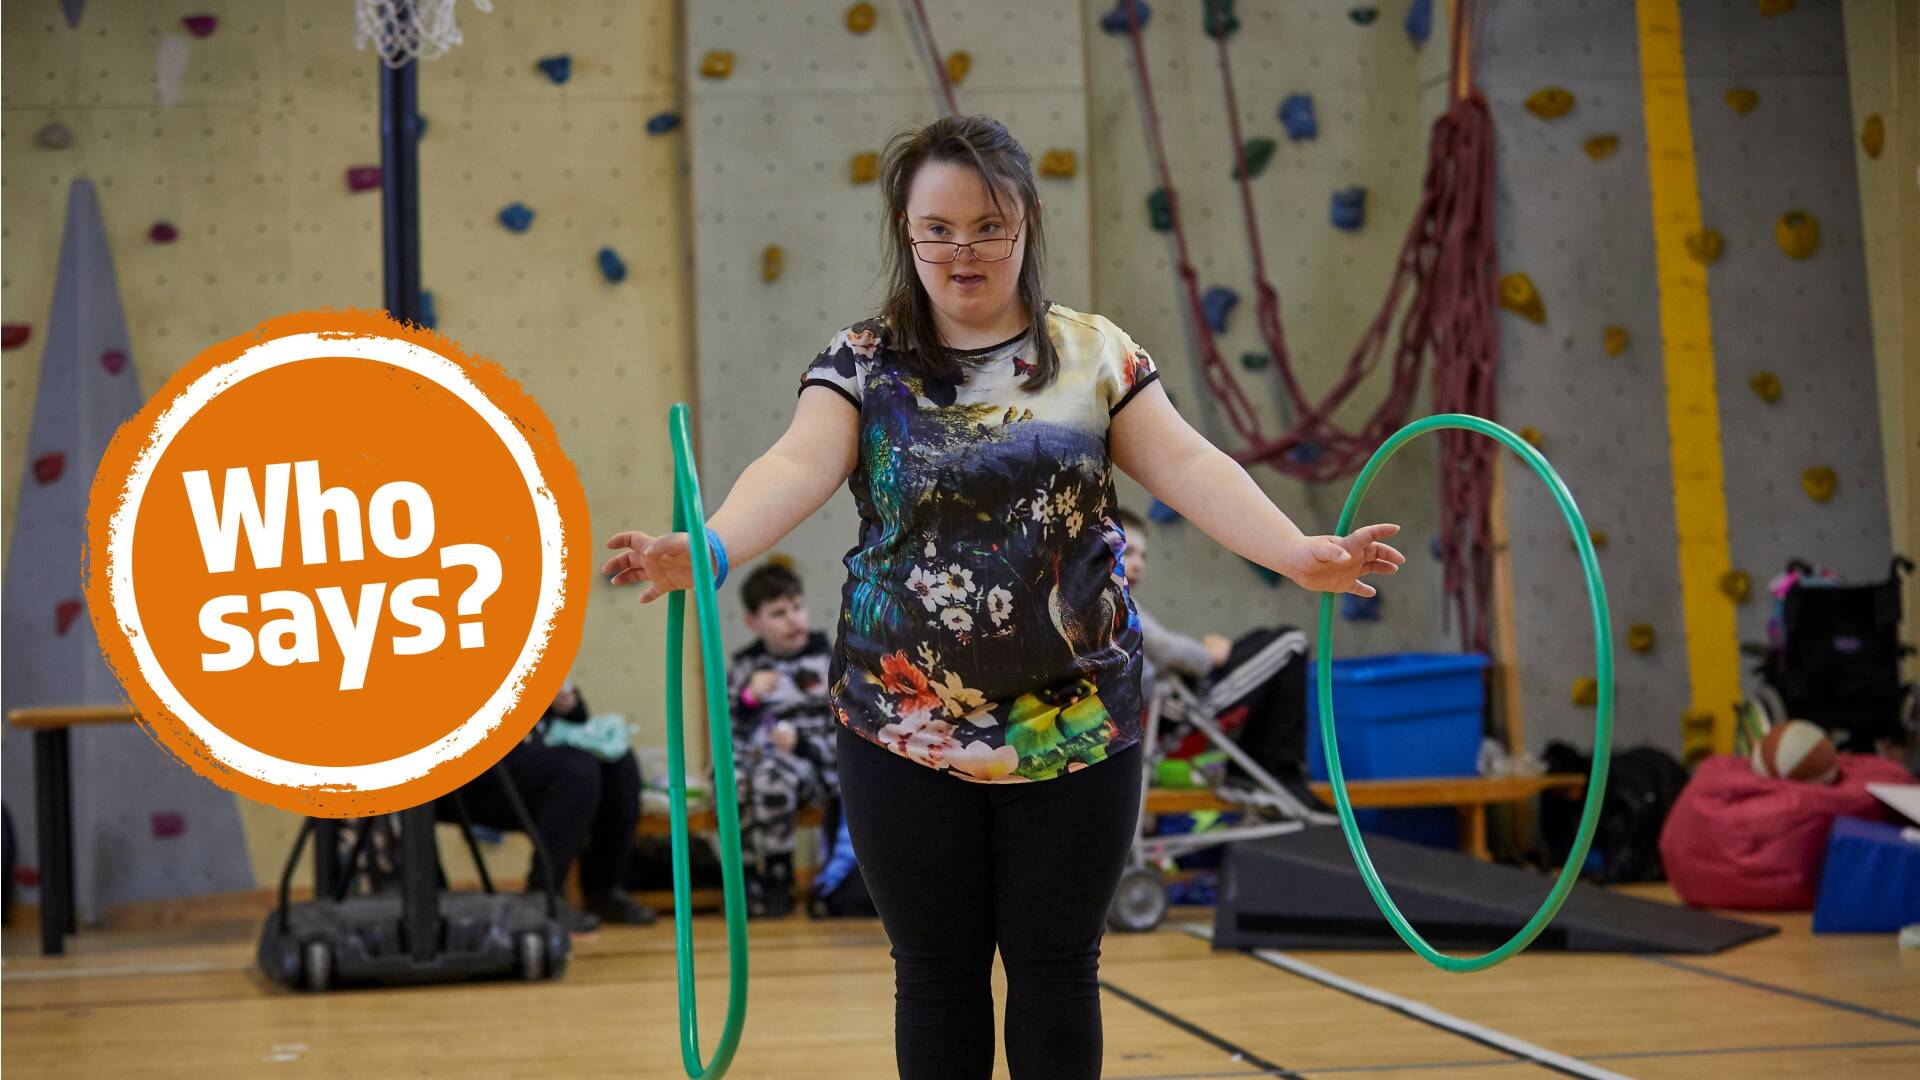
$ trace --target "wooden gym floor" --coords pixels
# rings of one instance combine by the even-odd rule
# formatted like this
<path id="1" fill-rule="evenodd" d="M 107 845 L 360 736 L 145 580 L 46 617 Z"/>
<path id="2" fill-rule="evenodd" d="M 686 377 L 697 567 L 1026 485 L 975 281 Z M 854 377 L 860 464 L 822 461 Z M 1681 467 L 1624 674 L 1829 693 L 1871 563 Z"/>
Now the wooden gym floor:
<path id="1" fill-rule="evenodd" d="M 1476 976 L 1443 975 L 1408 953 L 1286 953 L 1311 969 L 1292 970 L 1249 954 L 1215 953 L 1189 929 L 1207 927 L 1207 912 L 1176 908 L 1173 921 L 1152 935 L 1108 935 L 1103 962 L 1108 1078 L 1354 1077 L 1373 1080 L 1548 1076 L 1553 1054 L 1575 1059 L 1573 1074 L 1650 1078 L 1920 1076 L 1920 952 L 1900 953 L 1891 935 L 1812 937 L 1807 915 L 1761 916 L 1783 933 L 1715 957 L 1661 958 L 1533 953 Z M 150 931 L 86 931 L 71 939 L 67 958 L 40 959 L 31 925 L 8 931 L 0 993 L 4 1072 L 9 1079 L 36 1077 L 679 1077 L 671 926 L 609 929 L 578 940 L 569 973 L 556 984 L 499 983 L 303 996 L 266 983 L 251 967 L 257 918 Z M 891 963 L 877 922 L 811 922 L 799 916 L 752 924 L 751 1002 L 733 1078 L 891 1077 Z M 719 919 L 697 919 L 702 1027 L 709 1051 L 724 1015 L 726 955 Z M 1668 900 L 1664 886 L 1630 890 Z"/>

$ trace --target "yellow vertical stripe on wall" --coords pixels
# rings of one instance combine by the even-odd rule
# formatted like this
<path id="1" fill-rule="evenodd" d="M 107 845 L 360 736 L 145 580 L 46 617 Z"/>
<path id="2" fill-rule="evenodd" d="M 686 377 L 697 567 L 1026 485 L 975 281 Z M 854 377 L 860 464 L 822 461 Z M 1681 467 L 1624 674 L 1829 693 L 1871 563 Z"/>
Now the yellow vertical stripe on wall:
<path id="1" fill-rule="evenodd" d="M 1702 227 L 1678 0 L 1637 0 L 1638 31 L 1662 338 L 1679 571 L 1690 680 L 1690 709 L 1713 715 L 1714 750 L 1727 751 L 1732 743 L 1732 705 L 1740 695 L 1737 634 L 1732 601 L 1720 592 L 1719 580 L 1731 568 L 1707 269 L 1687 251 L 1686 239 Z"/>

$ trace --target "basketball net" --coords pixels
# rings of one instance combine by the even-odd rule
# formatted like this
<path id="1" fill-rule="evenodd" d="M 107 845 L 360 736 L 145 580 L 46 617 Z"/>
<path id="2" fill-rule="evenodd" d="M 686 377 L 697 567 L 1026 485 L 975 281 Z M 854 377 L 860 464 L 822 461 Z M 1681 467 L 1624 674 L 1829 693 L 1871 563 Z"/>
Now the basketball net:
<path id="1" fill-rule="evenodd" d="M 356 48 L 364 49 L 370 41 L 375 44 L 383 63 L 390 67 L 398 68 L 415 59 L 430 60 L 437 59 L 463 40 L 455 15 L 457 0 L 355 0 Z M 472 0 L 474 8 L 482 12 L 492 12 L 492 0 Z"/>

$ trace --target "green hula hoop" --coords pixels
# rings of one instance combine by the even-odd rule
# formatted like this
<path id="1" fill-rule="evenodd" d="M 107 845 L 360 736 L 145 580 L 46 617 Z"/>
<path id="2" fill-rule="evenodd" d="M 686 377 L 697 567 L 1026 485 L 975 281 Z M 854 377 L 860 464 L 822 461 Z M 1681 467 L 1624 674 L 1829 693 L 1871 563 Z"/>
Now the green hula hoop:
<path id="1" fill-rule="evenodd" d="M 1577 880 L 1591 844 L 1604 794 L 1610 753 L 1614 705 L 1614 666 L 1609 611 L 1602 579 L 1589 532 L 1573 498 L 1558 474 L 1536 449 L 1509 430 L 1491 421 L 1465 414 L 1439 414 L 1412 423 L 1393 435 L 1373 454 L 1356 481 L 1339 519 L 1337 534 L 1346 535 L 1375 476 L 1394 453 L 1416 437 L 1439 428 L 1467 430 L 1491 437 L 1511 450 L 1547 484 L 1572 532 L 1585 576 L 1593 616 L 1598 694 L 1594 756 L 1583 809 L 1572 850 L 1552 889 L 1532 918 L 1506 943 L 1484 955 L 1459 957 L 1437 951 L 1415 930 L 1393 902 L 1373 866 L 1356 825 L 1339 760 L 1333 707 L 1331 648 L 1335 594 L 1323 594 L 1319 616 L 1318 696 L 1322 742 L 1342 831 L 1371 896 L 1394 930 L 1416 953 L 1441 970 L 1467 973 L 1492 967 L 1525 949 L 1551 921 Z"/>
<path id="2" fill-rule="evenodd" d="M 684 1069 L 691 1080 L 717 1080 L 725 1074 L 738 1047 L 746 1011 L 748 972 L 746 910 L 727 694 L 720 656 L 721 641 L 712 560 L 704 529 L 705 517 L 688 434 L 688 409 L 677 402 L 670 411 L 670 429 L 675 471 L 672 528 L 690 536 L 694 584 L 691 590 L 675 590 L 668 598 L 666 717 L 681 1049 Z M 681 675 L 687 591 L 695 595 L 708 712 L 730 969 L 728 1005 L 722 1032 L 711 1063 L 702 1066 L 694 975 Z"/>

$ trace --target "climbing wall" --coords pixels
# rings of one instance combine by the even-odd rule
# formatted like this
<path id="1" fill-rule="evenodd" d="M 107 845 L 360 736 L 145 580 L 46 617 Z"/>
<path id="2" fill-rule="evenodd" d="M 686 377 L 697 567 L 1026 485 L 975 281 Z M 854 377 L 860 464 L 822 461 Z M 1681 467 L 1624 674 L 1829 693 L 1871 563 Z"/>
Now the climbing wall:
<path id="1" fill-rule="evenodd" d="M 1339 376 L 1385 295 L 1396 253 L 1417 202 L 1426 156 L 1428 126 L 1445 103 L 1445 5 L 1430 7 L 1432 36 L 1419 45 L 1406 27 L 1415 5 L 1402 1 L 1369 5 L 1330 2 L 1238 5 L 1239 29 L 1228 39 L 1243 138 L 1274 140 L 1272 161 L 1251 180 L 1260 233 L 1295 367 L 1309 395 L 1318 399 Z M 1114 319 L 1156 357 L 1177 407 L 1195 427 L 1225 449 L 1238 449 L 1238 438 L 1204 386 L 1178 278 L 1171 234 L 1153 229 L 1146 200 L 1159 183 L 1152 164 L 1128 36 L 1101 28 L 1118 9 L 1112 0 L 1092 0 L 1086 12 L 1097 309 Z M 1153 3 L 1142 41 L 1200 288 L 1230 288 L 1241 298 L 1218 341 L 1270 435 L 1287 428 L 1278 376 L 1271 365 L 1251 371 L 1241 365 L 1245 353 L 1270 355 L 1255 323 L 1255 289 L 1215 41 L 1203 32 L 1203 6 L 1197 3 Z M 1439 565 L 1427 550 L 1438 529 L 1434 445 L 1426 440 L 1399 453 L 1371 490 L 1364 517 L 1401 523 L 1409 565 L 1384 587 L 1379 622 L 1341 622 L 1336 648 L 1343 654 L 1456 648 L 1456 638 L 1443 628 Z M 1274 622 L 1311 626 L 1318 600 L 1290 586 L 1271 589 L 1253 567 L 1186 523 L 1155 526 L 1147 580 L 1135 596 L 1171 627 L 1234 634 Z M 1251 475 L 1308 532 L 1332 532 L 1351 480 L 1309 486 L 1257 465 Z M 1278 114 L 1292 95 L 1310 95 L 1318 134 L 1295 142 Z M 1332 223 L 1334 192 L 1364 187 L 1364 220 L 1350 232 Z M 1385 375 L 1378 371 L 1336 417 L 1350 423 L 1370 412 L 1384 393 Z M 1122 484 L 1122 502 L 1145 512 L 1150 496 L 1129 481 Z M 1424 386 L 1409 419 L 1428 412 Z"/>
<path id="2" fill-rule="evenodd" d="M 862 34 L 847 28 L 848 4 L 830 0 L 774 5 L 737 0 L 706 0 L 690 11 L 687 32 L 690 156 L 703 488 L 711 514 L 742 470 L 775 440 L 792 418 L 800 373 L 837 330 L 876 311 L 880 296 L 880 196 L 877 184 L 852 182 L 850 163 L 857 154 L 879 152 L 892 133 L 938 117 L 937 86 L 908 18 L 912 4 L 872 2 L 873 26 Z M 1072 150 L 1082 164 L 1078 177 L 1038 180 L 1050 230 L 1049 293 L 1070 308 L 1092 308 L 1089 259 L 1086 112 L 1079 5 L 1065 0 L 952 3 L 926 3 L 933 38 L 942 54 L 969 53 L 972 71 L 954 88 L 961 111 L 995 115 L 1038 162 L 1049 150 Z M 775 549 L 791 556 L 807 587 L 813 625 L 831 631 L 845 574 L 841 559 L 858 535 L 853 499 L 843 490 Z M 735 590 L 721 592 L 722 623 L 730 649 L 746 643 Z M 731 72 L 723 78 L 699 75 L 710 53 L 731 53 Z M 773 281 L 763 275 L 763 250 L 780 247 L 783 269 Z"/>
<path id="3" fill-rule="evenodd" d="M 6 322 L 33 325 L 34 336 L 4 354 L 4 535 L 14 536 L 68 184 L 88 176 L 99 196 L 119 279 L 133 373 L 150 392 L 202 348 L 288 310 L 381 304 L 380 193 L 352 190 L 350 168 L 379 165 L 377 60 L 354 48 L 352 3 L 90 0 L 72 28 L 57 4 L 6 4 L 0 46 L 4 106 L 0 302 Z M 596 537 L 622 527 L 655 527 L 671 492 L 663 429 L 668 405 L 692 396 L 687 349 L 682 135 L 648 122 L 679 111 L 679 5 L 588 0 L 498 3 L 490 15 L 461 0 L 457 9 L 466 42 L 420 70 L 423 276 L 440 329 L 522 381 L 547 411 L 586 488 Z M 597 584 L 575 673 L 596 706 L 640 722 L 642 741 L 658 742 L 664 618 Z M 296 819 L 242 801 L 248 858 L 257 882 L 277 878 Z M 77 793 L 100 804 L 111 851 L 153 844 L 149 819 L 111 801 L 128 784 Z M 7 739 L 7 801 L 18 819 L 32 795 L 14 769 L 28 744 Z M 516 202 L 534 213 L 524 233 L 506 229 L 498 215 Z M 625 263 L 624 281 L 608 281 L 597 260 L 607 246 Z M 567 81 L 555 81 L 538 62 L 566 55 Z M 465 852 L 445 845 L 450 875 L 462 878 Z"/>

